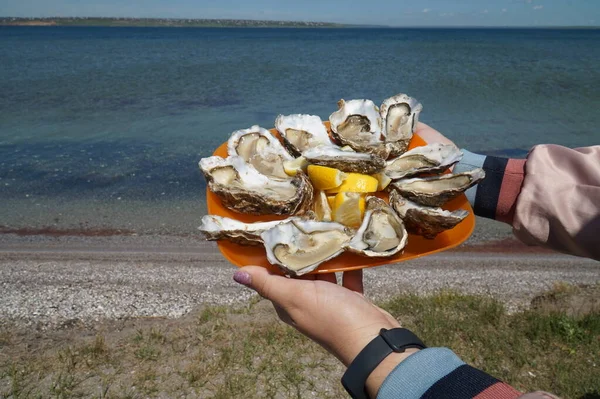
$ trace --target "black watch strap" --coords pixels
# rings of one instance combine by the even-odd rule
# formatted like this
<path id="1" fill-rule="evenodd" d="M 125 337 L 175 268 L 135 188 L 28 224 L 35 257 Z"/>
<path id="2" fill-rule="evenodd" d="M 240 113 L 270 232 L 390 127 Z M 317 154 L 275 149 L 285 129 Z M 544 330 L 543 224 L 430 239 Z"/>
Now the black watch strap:
<path id="1" fill-rule="evenodd" d="M 403 328 L 396 328 L 391 330 L 381 329 L 379 335 L 375 338 L 360 352 L 349 366 L 342 378 L 342 384 L 351 397 L 355 399 L 369 399 L 365 390 L 366 380 L 376 367 L 388 356 L 393 352 L 400 353 L 404 352 L 408 348 L 417 348 L 422 349 L 426 348 L 422 341 L 412 332 Z"/>

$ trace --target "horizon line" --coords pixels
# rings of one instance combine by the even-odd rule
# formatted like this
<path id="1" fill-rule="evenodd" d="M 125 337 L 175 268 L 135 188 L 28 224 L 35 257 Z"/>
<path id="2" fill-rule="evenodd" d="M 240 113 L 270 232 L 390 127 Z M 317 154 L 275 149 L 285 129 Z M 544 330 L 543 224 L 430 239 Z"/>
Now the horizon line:
<path id="1" fill-rule="evenodd" d="M 364 27 L 401 29 L 406 28 L 420 29 L 443 28 L 467 29 L 480 28 L 523 29 L 564 28 L 600 28 L 600 24 L 594 25 L 409 25 L 401 26 L 360 23 L 352 23 L 321 21 L 299 20 L 280 20 L 237 18 L 200 18 L 196 17 L 192 18 L 180 17 L 139 17 L 117 16 L 49 16 L 43 17 L 29 16 L 25 17 L 7 16 L 0 16 L 0 19 L 9 19 L 20 20 L 27 19 L 31 20 L 58 19 L 71 19 L 75 18 L 82 19 L 117 19 L 140 20 L 165 20 L 188 21 L 245 21 L 277 23 L 281 22 L 291 24 L 318 24 L 341 25 L 341 27 Z"/>

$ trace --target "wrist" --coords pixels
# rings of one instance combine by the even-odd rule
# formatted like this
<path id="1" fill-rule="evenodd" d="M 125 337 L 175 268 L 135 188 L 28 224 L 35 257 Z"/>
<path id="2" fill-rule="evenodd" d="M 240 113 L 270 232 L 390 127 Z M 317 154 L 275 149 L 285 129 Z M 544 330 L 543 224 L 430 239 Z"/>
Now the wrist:
<path id="1" fill-rule="evenodd" d="M 403 361 L 419 349 L 426 347 L 416 335 L 407 329 L 397 327 L 390 329 L 381 329 L 378 335 L 367 344 L 354 359 L 342 377 L 342 384 L 349 394 L 356 399 L 365 399 L 369 397 L 376 397 L 378 391 L 389 373 Z"/>
<path id="2" fill-rule="evenodd" d="M 525 159 L 512 159 L 475 154 L 463 149 L 464 157 L 454 168 L 453 173 L 459 173 L 481 167 L 486 173 L 485 179 L 477 185 L 468 189 L 465 193 L 474 210 L 476 215 L 512 224 L 517 200 L 525 176 Z"/>
<path id="3" fill-rule="evenodd" d="M 394 325 L 391 323 L 386 322 L 370 325 L 362 328 L 354 333 L 355 338 L 346 340 L 347 344 L 340 351 L 340 356 L 339 357 L 343 364 L 347 367 L 351 364 L 359 353 L 374 339 L 378 337 L 382 328 L 386 329 L 390 329 L 399 327 L 398 323 Z"/>
<path id="4" fill-rule="evenodd" d="M 393 353 L 383 360 L 367 379 L 365 386 L 370 398 L 376 398 L 379 389 L 387 377 L 400 363 L 413 354 L 421 350 L 417 348 L 411 348 L 402 353 Z"/>

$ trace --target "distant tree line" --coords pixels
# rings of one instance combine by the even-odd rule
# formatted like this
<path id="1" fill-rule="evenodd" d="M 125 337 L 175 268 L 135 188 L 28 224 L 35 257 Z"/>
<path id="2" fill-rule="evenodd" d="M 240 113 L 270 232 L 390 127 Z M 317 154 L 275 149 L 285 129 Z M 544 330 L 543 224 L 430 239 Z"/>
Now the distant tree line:
<path id="1" fill-rule="evenodd" d="M 62 17 L 40 18 L 0 17 L 0 25 L 33 26 L 116 26 L 126 27 L 128 26 L 135 27 L 342 27 L 346 25 L 324 22 L 286 21 L 258 20 L 214 19 L 187 19 L 165 18 L 109 18 L 87 17 Z"/>

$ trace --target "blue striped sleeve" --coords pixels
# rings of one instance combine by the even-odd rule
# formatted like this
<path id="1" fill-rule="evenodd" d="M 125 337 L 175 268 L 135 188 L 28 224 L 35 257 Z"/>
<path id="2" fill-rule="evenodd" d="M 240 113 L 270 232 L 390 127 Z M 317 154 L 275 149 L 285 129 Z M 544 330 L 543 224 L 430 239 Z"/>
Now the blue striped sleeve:
<path id="1" fill-rule="evenodd" d="M 379 399 L 395 399 L 399 398 L 414 399 L 420 398 L 438 381 L 454 371 L 465 363 L 449 349 L 443 348 L 427 348 L 412 355 L 407 358 L 396 367 L 388 376 L 380 388 L 377 397 Z"/>
<path id="2" fill-rule="evenodd" d="M 460 173 L 470 171 L 479 168 L 483 168 L 486 156 L 470 152 L 464 149 L 460 149 L 463 153 L 463 157 L 461 161 L 454 166 L 453 173 Z M 467 190 L 465 194 L 470 203 L 473 208 L 475 207 L 475 202 L 477 190 L 478 186 L 476 185 Z"/>

